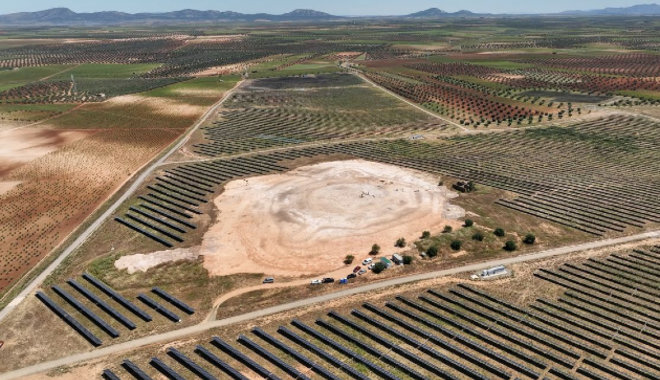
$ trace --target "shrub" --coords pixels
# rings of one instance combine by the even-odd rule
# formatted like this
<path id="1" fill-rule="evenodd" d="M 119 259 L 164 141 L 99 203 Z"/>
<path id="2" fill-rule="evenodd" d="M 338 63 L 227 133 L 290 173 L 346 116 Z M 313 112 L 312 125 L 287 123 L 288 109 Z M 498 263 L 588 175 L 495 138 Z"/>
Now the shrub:
<path id="1" fill-rule="evenodd" d="M 438 254 L 438 249 L 436 246 L 432 246 L 427 249 L 426 254 L 429 258 L 433 258 L 437 256 Z"/>
<path id="2" fill-rule="evenodd" d="M 406 244 L 406 241 L 404 237 L 400 238 L 396 241 L 395 246 L 400 248 L 404 248 Z"/>
<path id="3" fill-rule="evenodd" d="M 473 226 L 474 223 L 473 220 L 469 219 L 466 219 L 464 223 L 464 227 L 469 227 Z"/>
<path id="4" fill-rule="evenodd" d="M 462 246 L 462 242 L 458 240 L 453 240 L 450 245 L 451 249 L 455 250 L 456 251 L 460 250 Z"/>
<path id="5" fill-rule="evenodd" d="M 378 274 L 382 272 L 382 271 L 386 269 L 386 265 L 381 262 L 376 262 L 372 270 L 373 273 Z"/>
<path id="6" fill-rule="evenodd" d="M 534 234 L 533 233 L 529 233 L 524 237 L 523 242 L 526 244 L 531 245 L 535 243 L 536 238 Z"/>
<path id="7" fill-rule="evenodd" d="M 421 238 L 423 239 L 427 239 L 430 238 L 431 235 L 429 231 L 424 231 L 422 234 Z"/>
<path id="8" fill-rule="evenodd" d="M 517 245 L 514 241 L 510 240 L 507 240 L 504 246 L 504 250 L 509 251 L 514 251 L 517 249 Z"/>
<path id="9" fill-rule="evenodd" d="M 352 264 L 355 258 L 353 255 L 347 255 L 344 260 L 343 262 L 348 265 Z"/>
<path id="10" fill-rule="evenodd" d="M 446 225 L 443 230 L 443 233 L 451 233 L 452 231 L 452 227 L 448 225 Z"/>
<path id="11" fill-rule="evenodd" d="M 369 253 L 372 255 L 377 255 L 380 251 L 381 247 L 377 244 L 373 244 Z"/>
<path id="12" fill-rule="evenodd" d="M 403 256 L 403 261 L 404 265 L 410 265 L 412 263 L 413 259 L 413 257 L 408 255 L 404 255 L 406 256 Z"/>
<path id="13" fill-rule="evenodd" d="M 494 235 L 501 237 L 505 236 L 505 232 L 504 229 L 500 228 L 496 228 L 494 231 Z"/>
<path id="14" fill-rule="evenodd" d="M 476 241 L 482 241 L 484 240 L 484 236 L 483 233 L 479 232 L 475 232 L 472 236 L 472 239 Z"/>

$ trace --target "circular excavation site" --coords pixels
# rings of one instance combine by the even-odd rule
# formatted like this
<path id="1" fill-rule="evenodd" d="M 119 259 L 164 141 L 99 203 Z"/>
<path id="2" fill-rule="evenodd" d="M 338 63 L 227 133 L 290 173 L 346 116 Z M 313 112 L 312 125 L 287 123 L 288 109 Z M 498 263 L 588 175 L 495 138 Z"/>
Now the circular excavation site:
<path id="1" fill-rule="evenodd" d="M 437 178 L 426 173 L 390 165 L 360 160 L 350 160 L 321 163 L 298 168 L 289 172 L 234 181 L 227 184 L 223 193 L 214 200 L 218 212 L 217 220 L 204 235 L 199 252 L 204 258 L 204 265 L 212 275 L 227 275 L 239 273 L 259 273 L 292 276 L 326 273 L 341 267 L 343 258 L 348 254 L 359 256 L 366 254 L 374 243 L 394 249 L 393 244 L 401 236 L 410 241 L 416 239 L 423 230 L 437 229 L 462 217 L 465 213 L 461 208 L 450 204 L 449 200 L 457 195 L 446 188 L 438 185 Z"/>

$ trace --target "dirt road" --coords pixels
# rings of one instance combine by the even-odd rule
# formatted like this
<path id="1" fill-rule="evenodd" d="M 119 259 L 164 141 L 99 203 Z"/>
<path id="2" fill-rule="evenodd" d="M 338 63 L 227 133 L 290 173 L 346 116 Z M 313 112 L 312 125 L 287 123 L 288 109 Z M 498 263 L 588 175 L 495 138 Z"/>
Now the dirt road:
<path id="1" fill-rule="evenodd" d="M 645 233 L 612 239 L 607 239 L 586 243 L 561 247 L 514 257 L 495 260 L 438 271 L 390 279 L 357 287 L 348 287 L 341 291 L 279 305 L 260 310 L 216 321 L 205 321 L 197 325 L 137 339 L 123 343 L 42 363 L 0 375 L 0 380 L 9 380 L 49 371 L 62 366 L 68 366 L 128 351 L 151 344 L 168 342 L 204 332 L 210 329 L 231 325 L 298 308 L 339 299 L 357 294 L 375 291 L 399 285 L 467 272 L 474 272 L 497 265 L 510 265 L 518 263 L 532 261 L 586 250 L 603 248 L 631 242 L 660 238 L 660 230 Z"/>

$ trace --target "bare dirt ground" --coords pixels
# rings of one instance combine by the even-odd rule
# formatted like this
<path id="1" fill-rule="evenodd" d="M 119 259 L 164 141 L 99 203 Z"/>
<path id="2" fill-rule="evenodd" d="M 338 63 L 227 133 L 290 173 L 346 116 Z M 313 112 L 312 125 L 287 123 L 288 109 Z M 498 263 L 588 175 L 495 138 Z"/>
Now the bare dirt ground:
<path id="1" fill-rule="evenodd" d="M 3 181 L 5 182 L 0 182 L 0 195 L 10 191 L 14 188 L 19 184 L 22 182 L 20 181 Z"/>
<path id="2" fill-rule="evenodd" d="M 123 256 L 116 260 L 114 264 L 115 267 L 120 270 L 126 269 L 130 275 L 138 271 L 144 272 L 159 265 L 166 263 L 184 260 L 194 260 L 198 258 L 199 254 L 199 248 L 181 248 L 179 249 L 169 250 L 154 252 L 147 254 L 138 254 Z"/>
<path id="3" fill-rule="evenodd" d="M 0 178 L 12 169 L 23 164 L 43 156 L 58 149 L 63 146 L 85 137 L 91 132 L 79 131 L 55 130 L 31 128 L 25 129 L 11 130 L 0 132 Z M 0 184 L 0 192 L 2 192 L 2 187 Z"/>
<path id="4" fill-rule="evenodd" d="M 348 254 L 365 255 L 375 242 L 389 250 L 394 250 L 393 245 L 400 236 L 412 241 L 425 230 L 433 230 L 445 225 L 449 219 L 457 219 L 464 215 L 464 210 L 449 204 L 448 200 L 457 196 L 445 188 L 438 186 L 436 178 L 427 174 L 394 166 L 358 160 L 323 163 L 299 168 L 288 173 L 265 176 L 232 182 L 226 185 L 225 190 L 215 201 L 218 211 L 218 223 L 210 227 L 202 242 L 200 253 L 204 258 L 204 267 L 213 275 L 221 276 L 239 273 L 266 273 L 272 275 L 298 276 L 308 274 L 325 273 L 343 266 L 342 260 Z"/>
<path id="5" fill-rule="evenodd" d="M 249 64 L 242 63 L 238 64 L 234 64 L 218 66 L 210 67 L 195 73 L 196 76 L 211 76 L 222 75 L 230 73 L 235 73 L 240 72 L 246 70 L 249 66 Z"/>
<path id="6" fill-rule="evenodd" d="M 165 115 L 191 117 L 197 117 L 205 111 L 207 107 L 187 104 L 171 99 L 145 96 L 141 95 L 124 95 L 122 96 L 115 97 L 105 102 L 109 105 L 126 105 L 139 104 L 148 108 L 153 112 Z"/>

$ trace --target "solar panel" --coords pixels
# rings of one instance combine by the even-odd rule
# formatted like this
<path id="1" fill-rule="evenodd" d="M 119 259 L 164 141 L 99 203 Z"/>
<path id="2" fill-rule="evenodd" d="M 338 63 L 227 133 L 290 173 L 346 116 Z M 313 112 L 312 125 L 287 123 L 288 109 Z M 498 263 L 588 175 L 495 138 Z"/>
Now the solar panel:
<path id="1" fill-rule="evenodd" d="M 131 321 L 125 317 L 108 304 L 93 293 L 72 279 L 68 279 L 67 283 L 96 305 L 114 318 L 128 328 L 132 330 L 136 328 L 136 325 Z"/>
<path id="2" fill-rule="evenodd" d="M 104 369 L 102 373 L 102 377 L 106 380 L 120 380 L 120 378 L 112 371 L 108 369 Z"/>
<path id="3" fill-rule="evenodd" d="M 119 337 L 119 332 L 94 313 L 64 290 L 56 285 L 52 287 L 53 291 L 59 295 L 75 308 L 112 337 L 115 338 Z"/>
<path id="4" fill-rule="evenodd" d="M 150 316 L 114 290 L 102 282 L 87 273 L 83 273 L 83 278 L 95 286 L 102 291 L 111 298 L 144 320 L 149 322 L 153 319 Z"/>
<path id="5" fill-rule="evenodd" d="M 154 300 L 144 294 L 140 293 L 137 298 L 164 316 L 172 321 L 177 323 L 181 321 L 180 317 L 175 314 L 164 307 Z"/>
<path id="6" fill-rule="evenodd" d="M 167 353 L 189 370 L 194 373 L 201 378 L 205 380 L 214 380 L 217 379 L 203 368 L 190 359 L 185 355 L 176 349 L 172 347 L 167 349 Z"/>
<path id="7" fill-rule="evenodd" d="M 251 331 L 257 336 L 291 356 L 299 362 L 309 368 L 310 368 L 316 373 L 326 379 L 331 380 L 337 380 L 341 379 L 305 356 L 281 342 L 261 329 L 257 327 Z"/>
<path id="8" fill-rule="evenodd" d="M 232 346 L 217 337 L 213 337 L 211 344 L 212 344 L 224 352 L 240 362 L 261 376 L 265 378 L 269 378 L 273 376 L 277 378 L 271 371 L 265 368 Z M 240 336 L 239 339 L 240 342 Z"/>
<path id="9" fill-rule="evenodd" d="M 214 354 L 199 344 L 194 351 L 212 364 L 218 368 L 222 370 L 231 377 L 236 380 L 250 380 L 238 371 L 223 361 Z"/>
<path id="10" fill-rule="evenodd" d="M 40 291 L 36 293 L 36 297 L 40 300 L 57 315 L 62 319 L 87 340 L 94 346 L 100 346 L 103 342 L 93 334 L 81 324 L 73 317 L 64 310 L 47 296 L 42 292 Z"/>
<path id="11" fill-rule="evenodd" d="M 185 378 L 179 374 L 166 364 L 158 358 L 155 357 L 151 359 L 150 364 L 170 380 L 185 380 Z"/>
<path id="12" fill-rule="evenodd" d="M 152 292 L 158 295 L 170 303 L 186 313 L 190 315 L 194 314 L 194 309 L 178 299 L 161 289 L 157 287 L 153 287 Z"/>
<path id="13" fill-rule="evenodd" d="M 122 363 L 122 366 L 137 379 L 140 380 L 151 380 L 151 378 L 135 364 L 126 358 Z"/>
<path id="14" fill-rule="evenodd" d="M 243 335 L 239 335 L 238 342 L 244 345 L 261 356 L 277 366 L 285 372 L 296 379 L 307 380 L 311 380 L 306 375 L 294 368 L 284 361 L 248 338 Z M 272 379 L 276 378 L 274 374 L 267 377 Z"/>
<path id="15" fill-rule="evenodd" d="M 359 380 L 368 380 L 369 378 L 342 361 L 338 359 L 324 350 L 296 334 L 285 327 L 281 326 L 277 329 L 279 333 L 325 360 L 330 363 L 335 367 L 340 369 L 352 377 Z"/>

